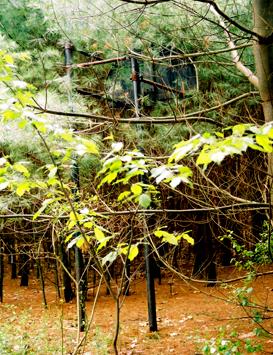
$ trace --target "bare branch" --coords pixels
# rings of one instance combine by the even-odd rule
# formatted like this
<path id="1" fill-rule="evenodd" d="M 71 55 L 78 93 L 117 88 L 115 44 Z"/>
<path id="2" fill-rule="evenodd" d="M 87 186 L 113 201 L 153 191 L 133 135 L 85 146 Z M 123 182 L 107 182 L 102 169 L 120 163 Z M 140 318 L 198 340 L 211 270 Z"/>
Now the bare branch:
<path id="1" fill-rule="evenodd" d="M 259 92 L 257 91 L 250 91 L 252 92 L 245 93 L 227 101 L 221 104 L 211 107 L 210 108 L 186 114 L 184 117 L 187 118 L 200 115 L 211 111 L 217 110 L 224 107 L 229 105 L 240 100 L 249 96 L 255 95 L 259 95 Z M 165 119 L 171 118 L 174 116 L 165 116 Z M 157 119 L 160 119 L 164 117 L 162 117 L 157 117 Z"/>
<path id="2" fill-rule="evenodd" d="M 265 37 L 258 34 L 258 33 L 251 30 L 234 20 L 221 10 L 214 0 L 194 0 L 194 1 L 211 5 L 218 14 L 219 15 L 228 22 L 233 25 L 237 28 L 245 33 L 249 34 L 250 36 L 255 38 L 262 44 L 272 44 L 273 40 L 273 31 L 269 36 Z M 155 5 L 160 3 L 171 2 L 171 0 L 119 0 L 122 2 L 127 3 L 131 3 L 144 6 Z"/>
<path id="3" fill-rule="evenodd" d="M 117 211 L 95 211 L 97 214 L 106 216 L 110 215 L 114 216 L 137 214 L 145 214 L 149 215 L 154 214 L 180 214 L 214 212 L 232 210 L 232 213 L 240 212 L 248 210 L 268 210 L 270 207 L 268 203 L 251 202 L 247 202 L 227 205 L 202 208 L 182 209 L 137 209 Z M 0 219 L 27 218 L 25 219 L 33 218 L 34 214 L 23 214 L 14 213 L 10 214 L 1 214 Z M 42 214 L 36 218 L 40 220 L 42 219 L 46 220 L 51 219 L 56 219 L 57 216 Z M 67 215 L 59 215 L 57 218 L 60 220 L 67 219 L 70 217 Z"/>
<path id="4" fill-rule="evenodd" d="M 82 113 L 71 112 L 67 112 L 51 110 L 43 108 L 36 106 L 31 106 L 32 108 L 41 112 L 56 115 L 70 117 L 76 117 L 89 119 L 93 119 L 97 121 L 111 122 L 115 124 L 121 123 L 138 124 L 175 124 L 187 121 L 203 121 L 218 125 L 223 127 L 223 123 L 214 120 L 208 117 L 204 117 L 200 116 L 197 117 L 193 116 L 188 117 L 184 116 L 171 116 L 167 118 L 160 118 L 144 116 L 141 118 L 136 117 L 130 118 L 125 118 L 113 117 L 97 115 Z"/>
<path id="5" fill-rule="evenodd" d="M 217 54 L 220 54 L 232 51 L 235 49 L 241 49 L 245 48 L 250 47 L 253 45 L 251 44 L 244 44 L 237 46 L 234 48 L 224 48 L 219 50 L 203 52 L 198 52 L 182 54 L 174 55 L 159 57 L 150 57 L 136 52 L 130 49 L 129 50 L 132 55 L 138 58 L 149 61 L 154 62 L 161 62 L 173 60 L 177 59 L 181 59 L 194 58 L 202 56 L 209 56 Z"/>
<path id="6" fill-rule="evenodd" d="M 220 16 L 218 10 L 217 12 L 214 6 L 209 6 L 210 11 L 218 18 L 219 23 L 224 30 L 224 32 L 227 38 L 227 42 L 229 47 L 231 50 L 231 54 L 233 62 L 238 70 L 247 77 L 251 84 L 253 84 L 258 90 L 259 88 L 259 81 L 257 76 L 248 68 L 240 61 L 240 57 L 226 25 Z"/>

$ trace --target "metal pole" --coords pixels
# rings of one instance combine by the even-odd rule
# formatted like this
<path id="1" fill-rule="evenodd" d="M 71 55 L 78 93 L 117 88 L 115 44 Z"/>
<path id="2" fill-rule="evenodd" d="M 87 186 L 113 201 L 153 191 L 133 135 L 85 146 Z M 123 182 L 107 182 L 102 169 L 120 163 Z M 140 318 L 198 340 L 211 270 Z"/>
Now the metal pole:
<path id="1" fill-rule="evenodd" d="M 135 111 L 136 117 L 139 117 L 139 104 L 140 86 L 140 80 L 139 67 L 138 63 L 136 59 L 132 57 L 131 60 L 131 66 L 132 74 L 131 79 L 133 83 L 133 89 L 134 99 Z"/>
<path id="2" fill-rule="evenodd" d="M 82 253 L 80 249 L 75 245 L 74 249 L 75 259 L 75 267 L 76 281 L 78 286 L 79 298 L 79 311 L 78 318 L 80 331 L 85 331 L 85 321 L 86 315 L 85 298 L 86 298 L 84 274 L 85 270 L 84 265 L 84 261 Z M 74 201 L 78 201 L 79 199 L 78 193 L 80 189 L 79 167 L 78 162 L 76 157 L 74 157 L 72 167 L 71 174 L 71 178 L 75 185 L 72 191 L 74 197 Z M 73 49 L 71 43 L 66 43 L 65 46 L 64 52 L 66 71 L 69 78 L 71 85 L 72 75 L 72 70 L 71 66 L 73 62 L 73 56 L 72 51 Z M 70 89 L 68 94 L 68 98 L 70 106 L 70 109 L 73 113 L 72 96 L 72 89 Z M 77 233 L 75 233 L 75 238 L 77 237 Z"/>
<path id="3" fill-rule="evenodd" d="M 148 311 L 149 327 L 150 331 L 157 331 L 156 306 L 155 290 L 154 281 L 154 277 L 151 268 L 151 249 L 148 241 L 145 237 L 144 244 L 144 253 L 145 263 L 146 281 L 147 295 L 148 307 Z M 139 106 L 140 84 L 140 79 L 139 66 L 135 58 L 131 58 L 132 80 L 133 81 L 134 99 L 136 117 L 140 117 Z M 137 126 L 141 133 L 142 129 L 141 126 Z M 143 182 L 145 182 L 145 175 L 143 178 Z M 145 215 L 142 216 L 145 218 Z"/>

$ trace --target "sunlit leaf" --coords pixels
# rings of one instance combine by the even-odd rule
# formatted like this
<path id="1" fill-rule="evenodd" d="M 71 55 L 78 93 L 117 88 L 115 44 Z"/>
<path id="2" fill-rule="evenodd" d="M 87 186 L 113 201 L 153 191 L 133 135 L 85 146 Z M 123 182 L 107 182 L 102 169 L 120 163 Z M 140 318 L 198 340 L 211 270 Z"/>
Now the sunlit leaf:
<path id="1" fill-rule="evenodd" d="M 130 261 L 134 260 L 137 255 L 138 255 L 139 251 L 138 245 L 136 244 L 132 245 L 131 244 L 128 256 L 128 258 Z"/>
<path id="2" fill-rule="evenodd" d="M 183 232 L 185 233 L 180 234 L 177 236 L 177 240 L 183 239 L 187 241 L 189 244 L 194 245 L 194 239 L 192 237 L 191 238 L 187 232 Z"/>
<path id="3" fill-rule="evenodd" d="M 121 193 L 119 194 L 121 195 L 119 195 L 117 200 L 120 201 L 121 201 L 127 198 L 131 193 L 130 191 L 125 191 Z"/>
<path id="4" fill-rule="evenodd" d="M 131 190 L 133 194 L 137 196 L 141 194 L 142 192 L 142 187 L 138 184 L 134 184 L 131 186 Z"/>
<path id="5" fill-rule="evenodd" d="M 151 202 L 151 198 L 149 194 L 145 193 L 144 193 L 140 195 L 139 198 L 139 204 L 144 208 L 148 208 L 150 206 Z"/>
<path id="6" fill-rule="evenodd" d="M 107 263 L 112 264 L 116 259 L 118 255 L 118 252 L 116 251 L 113 251 L 109 252 L 106 256 L 102 258 L 102 265 L 105 265 Z"/>
<path id="7" fill-rule="evenodd" d="M 5 181 L 5 182 L 0 183 L 0 191 L 5 190 L 10 184 L 10 182 L 9 181 Z"/>
<path id="8" fill-rule="evenodd" d="M 264 151 L 270 153 L 273 151 L 272 146 L 272 144 L 268 136 L 262 135 L 257 134 L 256 137 L 256 142 L 263 147 Z"/>
<path id="9" fill-rule="evenodd" d="M 25 166 L 20 163 L 16 163 L 13 165 L 13 169 L 18 172 L 22 173 L 25 177 L 29 177 L 30 175 L 29 171 L 28 170 Z"/>
<path id="10" fill-rule="evenodd" d="M 32 123 L 35 128 L 39 131 L 44 134 L 47 132 L 46 126 L 45 126 L 44 122 L 37 121 L 33 121 Z"/>
<path id="11" fill-rule="evenodd" d="M 95 238 L 99 241 L 100 241 L 105 238 L 105 234 L 104 233 L 100 228 L 96 227 L 94 228 Z"/>
<path id="12" fill-rule="evenodd" d="M 19 183 L 17 186 L 16 190 L 16 194 L 21 197 L 22 195 L 23 197 L 24 193 L 29 191 L 30 189 L 29 183 L 27 182 L 21 182 L 23 183 Z"/>
<path id="13" fill-rule="evenodd" d="M 158 230 L 154 232 L 154 235 L 157 237 L 162 238 L 162 240 L 168 242 L 170 244 L 174 245 L 178 245 L 178 242 L 175 236 L 173 236 L 175 235 L 162 230 Z"/>

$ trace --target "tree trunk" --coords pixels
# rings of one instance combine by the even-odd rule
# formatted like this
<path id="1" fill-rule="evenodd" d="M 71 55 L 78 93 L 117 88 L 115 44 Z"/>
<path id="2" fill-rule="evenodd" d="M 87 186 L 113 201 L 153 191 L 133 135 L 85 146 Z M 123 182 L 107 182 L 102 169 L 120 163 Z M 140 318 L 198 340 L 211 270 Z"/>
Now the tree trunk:
<path id="1" fill-rule="evenodd" d="M 273 119 L 273 44 L 262 44 L 257 39 L 254 43 L 254 53 L 256 65 L 256 69 L 259 82 L 259 89 L 261 97 L 264 115 L 266 122 L 271 122 Z M 266 37 L 272 33 L 273 29 L 273 2 L 270 0 L 254 0 L 253 4 L 254 24 L 254 31 L 261 36 Z"/>
<path id="2" fill-rule="evenodd" d="M 25 250 L 23 249 L 21 252 L 20 256 L 21 272 L 21 279 L 20 286 L 24 286 L 27 287 L 28 285 L 29 277 L 29 266 L 28 261 L 29 263 L 29 257 Z"/>
<path id="3" fill-rule="evenodd" d="M 257 73 L 259 84 L 259 88 L 262 104 L 265 122 L 273 122 L 273 44 L 264 44 L 257 40 L 254 43 L 254 53 Z M 273 29 L 273 2 L 270 0 L 253 0 L 254 31 L 261 36 L 266 37 L 272 33 Z M 271 152 L 268 156 L 269 189 L 271 189 L 272 185 L 273 169 L 273 155 Z M 271 191 L 271 205 L 273 202 L 273 194 Z"/>
<path id="4" fill-rule="evenodd" d="M 4 249 L 3 244 L 1 238 L 0 241 L 0 303 L 4 302 L 3 301 L 3 288 L 4 270 Z"/>

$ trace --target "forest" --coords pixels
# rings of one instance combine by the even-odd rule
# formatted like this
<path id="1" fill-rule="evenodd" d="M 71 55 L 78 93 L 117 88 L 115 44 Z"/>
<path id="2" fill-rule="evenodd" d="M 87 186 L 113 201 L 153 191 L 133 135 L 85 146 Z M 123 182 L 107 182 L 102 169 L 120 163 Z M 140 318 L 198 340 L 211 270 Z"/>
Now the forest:
<path id="1" fill-rule="evenodd" d="M 0 354 L 71 354 L 75 355 L 134 354 L 273 354 L 273 211 L 273 1 L 264 0 L 2 0 L 0 10 Z"/>

